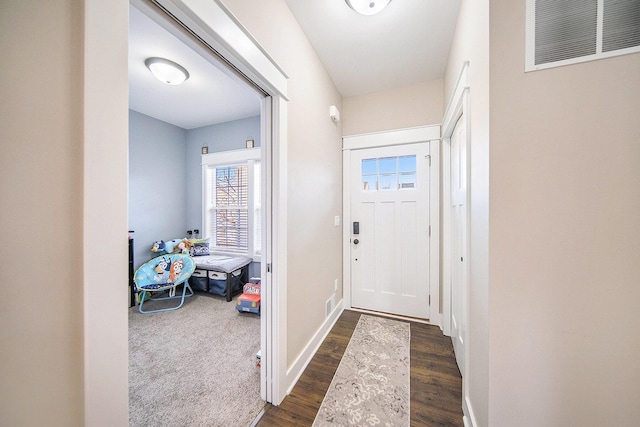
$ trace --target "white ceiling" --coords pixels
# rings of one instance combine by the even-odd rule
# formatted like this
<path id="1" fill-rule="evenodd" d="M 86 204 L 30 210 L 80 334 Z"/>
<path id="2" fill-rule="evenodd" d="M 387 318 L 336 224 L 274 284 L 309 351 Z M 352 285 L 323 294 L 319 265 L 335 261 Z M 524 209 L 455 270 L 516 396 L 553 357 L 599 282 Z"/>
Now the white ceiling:
<path id="1" fill-rule="evenodd" d="M 344 98 L 440 78 L 443 77 L 461 0 L 394 0 L 379 14 L 372 16 L 362 16 L 349 8 L 344 0 L 285 0 Z"/>
<path id="2" fill-rule="evenodd" d="M 440 78 L 443 76 L 456 21 L 460 0 L 394 0 L 378 15 L 362 16 L 350 9 L 343 0 L 285 0 L 342 95 L 349 97 Z M 242 86 L 134 7 L 131 6 L 129 44 L 129 84 L 131 109 L 186 129 L 260 115 L 259 97 L 252 91 Z M 189 71 L 190 77 L 183 85 L 173 86 L 158 82 L 144 65 L 144 59 L 155 56 L 166 58 L 180 64 Z"/>
<path id="3" fill-rule="evenodd" d="M 133 6 L 130 9 L 129 47 L 129 105 L 131 109 L 182 128 L 189 129 L 260 115 L 260 98 L 252 91 L 242 86 L 224 73 L 201 55 L 193 50 Z M 145 66 L 144 61 L 150 57 L 161 57 L 174 61 L 187 69 L 190 75 L 189 79 L 179 86 L 168 85 L 157 80 Z"/>

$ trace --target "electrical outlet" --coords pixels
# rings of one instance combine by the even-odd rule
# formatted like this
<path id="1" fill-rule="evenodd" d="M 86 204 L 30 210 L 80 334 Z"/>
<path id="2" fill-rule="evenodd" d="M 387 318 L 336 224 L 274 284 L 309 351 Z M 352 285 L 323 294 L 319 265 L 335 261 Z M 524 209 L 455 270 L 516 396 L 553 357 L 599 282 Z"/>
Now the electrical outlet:
<path id="1" fill-rule="evenodd" d="M 340 226 L 340 216 L 335 216 L 334 219 L 334 226 L 336 227 Z"/>
<path id="2" fill-rule="evenodd" d="M 338 281 L 337 277 L 334 281 L 334 292 L 337 292 L 338 288 Z"/>

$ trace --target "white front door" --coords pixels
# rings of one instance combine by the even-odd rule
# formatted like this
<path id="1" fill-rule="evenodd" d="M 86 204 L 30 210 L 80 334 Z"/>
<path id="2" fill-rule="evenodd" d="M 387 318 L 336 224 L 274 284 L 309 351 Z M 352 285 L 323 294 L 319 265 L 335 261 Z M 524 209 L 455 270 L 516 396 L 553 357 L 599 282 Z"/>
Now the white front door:
<path id="1" fill-rule="evenodd" d="M 429 315 L 429 143 L 416 143 L 407 145 L 351 150 L 351 178 L 351 224 L 344 225 L 350 227 L 351 307 L 427 319 Z"/>
<path id="2" fill-rule="evenodd" d="M 463 117 L 458 120 L 451 137 L 450 179 L 451 187 L 451 336 L 458 365 L 462 375 L 465 376 L 464 365 L 466 330 L 466 294 L 467 272 L 466 266 L 467 262 L 467 225 L 466 221 L 467 179 L 467 151 L 465 121 Z"/>

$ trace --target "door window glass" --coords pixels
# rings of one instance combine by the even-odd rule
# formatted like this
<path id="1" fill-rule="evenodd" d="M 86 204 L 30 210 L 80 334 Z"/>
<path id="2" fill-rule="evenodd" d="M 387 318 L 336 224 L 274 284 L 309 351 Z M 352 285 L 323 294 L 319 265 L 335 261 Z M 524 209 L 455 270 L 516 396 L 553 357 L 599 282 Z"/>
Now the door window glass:
<path id="1" fill-rule="evenodd" d="M 363 159 L 362 162 L 362 169 L 361 174 L 362 178 L 363 190 L 368 191 L 373 191 L 377 190 L 377 159 Z"/>
<path id="2" fill-rule="evenodd" d="M 363 191 L 385 191 L 405 189 L 415 189 L 417 184 L 416 165 L 416 155 L 404 156 L 364 159 L 363 158 L 361 167 L 362 187 Z"/>
<path id="3" fill-rule="evenodd" d="M 416 155 L 406 156 L 399 157 L 399 186 L 401 189 L 416 188 Z"/>

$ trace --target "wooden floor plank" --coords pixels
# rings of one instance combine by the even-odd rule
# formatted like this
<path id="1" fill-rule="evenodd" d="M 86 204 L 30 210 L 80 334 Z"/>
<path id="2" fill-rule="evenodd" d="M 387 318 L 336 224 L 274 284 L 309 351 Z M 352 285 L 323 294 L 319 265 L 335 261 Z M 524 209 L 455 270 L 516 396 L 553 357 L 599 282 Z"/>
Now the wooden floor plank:
<path id="1" fill-rule="evenodd" d="M 411 392 L 410 413 L 411 426 L 447 426 L 458 427 L 463 426 L 461 405 L 462 399 L 461 389 L 462 383 L 450 339 L 444 336 L 438 327 L 411 322 L 410 373 L 410 388 Z M 306 427 L 311 426 L 359 319 L 361 313 L 349 310 L 345 310 L 340 317 L 318 350 L 291 392 L 283 401 L 280 406 L 266 405 L 264 414 L 258 423 L 257 427 L 284 426 L 295 426 Z"/>
<path id="2" fill-rule="evenodd" d="M 438 327 L 419 323 L 411 323 L 411 426 L 462 426 L 462 412 L 461 408 L 462 396 L 462 383 L 460 374 L 456 363 L 450 338 L 444 336 Z"/>

